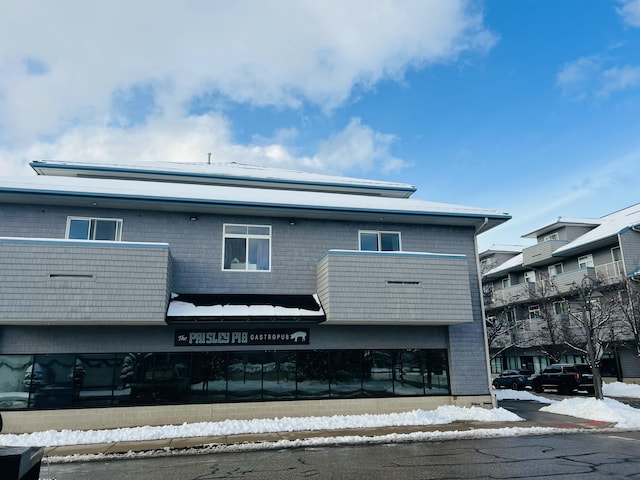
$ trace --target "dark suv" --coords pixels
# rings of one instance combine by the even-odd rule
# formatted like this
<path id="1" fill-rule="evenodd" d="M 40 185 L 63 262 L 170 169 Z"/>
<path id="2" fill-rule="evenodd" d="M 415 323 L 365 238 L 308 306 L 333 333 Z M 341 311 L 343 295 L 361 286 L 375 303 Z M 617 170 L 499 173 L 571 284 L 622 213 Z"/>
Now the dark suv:
<path id="1" fill-rule="evenodd" d="M 551 389 L 555 390 L 560 394 L 571 394 L 577 390 L 584 390 L 593 395 L 594 389 L 593 376 L 591 368 L 587 365 L 583 364 L 555 364 L 547 367 L 538 375 L 532 378 L 532 387 L 535 392 L 540 393 L 545 389 Z"/>

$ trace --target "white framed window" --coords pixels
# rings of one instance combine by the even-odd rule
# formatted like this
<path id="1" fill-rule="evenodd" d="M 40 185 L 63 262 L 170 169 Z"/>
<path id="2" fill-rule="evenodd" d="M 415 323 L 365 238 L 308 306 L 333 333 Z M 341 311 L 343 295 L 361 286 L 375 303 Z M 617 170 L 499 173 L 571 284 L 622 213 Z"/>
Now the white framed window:
<path id="1" fill-rule="evenodd" d="M 401 251 L 401 237 L 400 232 L 376 231 L 359 231 L 359 240 L 360 250 L 367 251 Z"/>
<path id="2" fill-rule="evenodd" d="M 539 305 L 535 304 L 537 305 L 530 305 L 528 308 L 528 318 L 531 319 L 535 319 L 540 318 L 540 309 Z"/>
<path id="3" fill-rule="evenodd" d="M 553 304 L 554 314 L 557 315 L 567 315 L 569 310 L 568 309 L 568 305 L 566 301 L 554 301 Z"/>
<path id="4" fill-rule="evenodd" d="M 612 259 L 613 262 L 620 261 L 622 260 L 622 256 L 620 247 L 615 247 L 611 249 L 611 253 Z"/>
<path id="5" fill-rule="evenodd" d="M 501 279 L 502 289 L 506 289 L 510 287 L 510 281 L 509 277 Z"/>
<path id="6" fill-rule="evenodd" d="M 543 241 L 555 240 L 559 240 L 559 236 L 557 232 L 553 232 L 555 233 L 552 233 L 543 237 Z"/>
<path id="7" fill-rule="evenodd" d="M 587 254 L 589 255 L 582 256 L 578 258 L 578 263 L 579 269 L 589 268 L 593 268 L 594 266 L 593 258 L 592 254 Z"/>
<path id="8" fill-rule="evenodd" d="M 549 275 L 551 277 L 562 274 L 563 272 L 563 267 L 562 263 L 557 263 L 559 264 L 555 264 L 548 267 Z"/>
<path id="9" fill-rule="evenodd" d="M 526 271 L 524 274 L 524 279 L 526 283 L 535 283 L 536 281 L 536 276 L 535 271 L 531 270 L 532 271 Z"/>
<path id="10" fill-rule="evenodd" d="M 257 225 L 223 224 L 223 270 L 238 271 L 270 271 L 271 267 L 271 226 L 265 225 Z"/>
<path id="11" fill-rule="evenodd" d="M 80 217 L 68 217 L 65 236 L 67 239 L 86 240 L 111 241 L 121 241 L 122 223 L 122 219 L 106 218 Z"/>

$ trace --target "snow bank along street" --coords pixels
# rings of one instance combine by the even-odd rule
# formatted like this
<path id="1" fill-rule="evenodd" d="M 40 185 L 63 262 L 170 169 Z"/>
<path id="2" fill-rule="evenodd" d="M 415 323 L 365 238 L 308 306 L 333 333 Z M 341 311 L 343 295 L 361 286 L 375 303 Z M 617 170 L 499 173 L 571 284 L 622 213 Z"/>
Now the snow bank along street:
<path id="1" fill-rule="evenodd" d="M 288 432 L 308 430 L 335 430 L 392 426 L 422 425 L 428 426 L 449 424 L 458 421 L 491 422 L 514 422 L 514 427 L 484 429 L 479 428 L 469 432 L 460 432 L 460 436 L 487 437 L 520 435 L 546 432 L 553 433 L 553 429 L 543 428 L 517 428 L 517 422 L 522 421 L 520 417 L 502 408 L 490 409 L 443 406 L 433 411 L 418 410 L 401 414 L 261 419 L 244 421 L 234 420 L 153 427 L 143 427 L 90 431 L 67 430 L 57 431 L 44 431 L 18 435 L 8 434 L 0 435 L 0 445 L 45 446 L 75 445 L 132 441 L 144 441 L 171 438 L 179 438 L 274 432 Z M 541 409 L 547 412 L 612 423 L 619 429 L 640 429 L 640 411 L 610 397 L 623 397 L 640 398 L 640 385 L 628 385 L 618 382 L 604 385 L 605 398 L 602 402 L 589 397 L 575 397 L 556 401 L 525 391 L 499 390 L 495 392 L 498 400 L 514 399 L 535 401 L 545 404 Z M 426 432 L 422 435 L 406 434 L 406 440 L 414 440 L 456 438 L 456 431 L 441 432 Z M 305 444 L 327 444 L 327 439 L 309 439 Z M 387 436 L 384 441 L 401 440 L 401 435 Z M 331 443 L 340 441 L 333 437 Z M 363 437 L 362 442 L 372 441 Z"/>

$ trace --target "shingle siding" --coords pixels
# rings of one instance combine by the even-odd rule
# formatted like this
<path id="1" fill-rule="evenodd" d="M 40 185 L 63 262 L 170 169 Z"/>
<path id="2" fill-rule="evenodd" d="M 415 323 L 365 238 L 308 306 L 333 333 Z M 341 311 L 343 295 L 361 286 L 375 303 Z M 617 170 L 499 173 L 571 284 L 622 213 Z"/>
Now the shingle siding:
<path id="1" fill-rule="evenodd" d="M 483 395 L 488 393 L 486 361 L 473 229 L 469 227 L 298 219 L 291 226 L 287 218 L 270 218 L 198 214 L 198 221 L 191 221 L 188 213 L 44 206 L 4 205 L 0 209 L 0 236 L 52 238 L 64 238 L 67 216 L 119 218 L 123 219 L 122 240 L 126 242 L 162 242 L 170 245 L 170 256 L 164 261 L 172 267 L 165 288 L 177 293 L 229 293 L 310 294 L 323 292 L 328 284 L 318 281 L 318 261 L 331 249 L 358 250 L 358 230 L 401 231 L 403 250 L 441 254 L 460 254 L 466 256 L 466 273 L 459 272 L 458 278 L 465 285 L 433 284 L 434 294 L 449 294 L 459 288 L 468 289 L 471 323 L 449 327 L 435 326 L 414 327 L 328 326 L 311 327 L 312 348 L 353 348 L 356 344 L 371 348 L 446 348 L 448 343 L 452 395 Z M 147 327 L 143 330 L 105 331 L 100 341 L 86 331 L 58 327 L 50 338 L 43 332 L 33 332 L 30 338 L 31 346 L 14 347 L 10 342 L 19 338 L 19 327 L 3 327 L 2 352 L 23 351 L 122 351 L 126 348 L 171 351 L 175 349 L 166 327 Z M 272 225 L 271 272 L 254 272 L 222 271 L 223 227 L 225 223 Z M 119 311 L 120 316 L 144 315 L 151 305 L 129 303 L 126 312 Z M 109 274 L 125 283 L 131 274 L 123 269 Z M 45 311 L 48 307 L 44 304 L 32 306 L 34 315 Z M 354 297 L 352 309 L 361 309 L 358 299 Z M 130 298 L 126 288 L 117 297 Z M 139 265 L 134 254 L 131 260 L 133 265 Z M 56 258 L 56 265 L 64 263 L 62 258 Z M 55 296 L 56 292 L 52 291 L 46 294 Z M 333 313 L 330 305 L 326 313 Z"/>

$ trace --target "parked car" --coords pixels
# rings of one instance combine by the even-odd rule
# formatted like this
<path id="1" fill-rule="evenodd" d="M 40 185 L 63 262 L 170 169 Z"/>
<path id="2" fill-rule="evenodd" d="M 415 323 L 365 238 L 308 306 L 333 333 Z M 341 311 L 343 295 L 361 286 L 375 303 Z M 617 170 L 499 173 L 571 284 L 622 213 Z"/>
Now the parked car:
<path id="1" fill-rule="evenodd" d="M 591 368 L 587 365 L 583 364 L 556 364 L 546 367 L 539 375 L 532 377 L 532 387 L 535 392 L 540 393 L 547 389 L 552 389 L 561 394 L 571 394 L 578 390 L 583 390 L 592 394 L 594 390 L 593 376 Z"/>
<path id="2" fill-rule="evenodd" d="M 495 388 L 510 388 L 514 390 L 522 390 L 531 385 L 530 380 L 530 376 L 534 371 L 521 369 L 522 370 L 506 370 L 499 374 L 499 376 L 494 379 L 492 383 Z"/>

